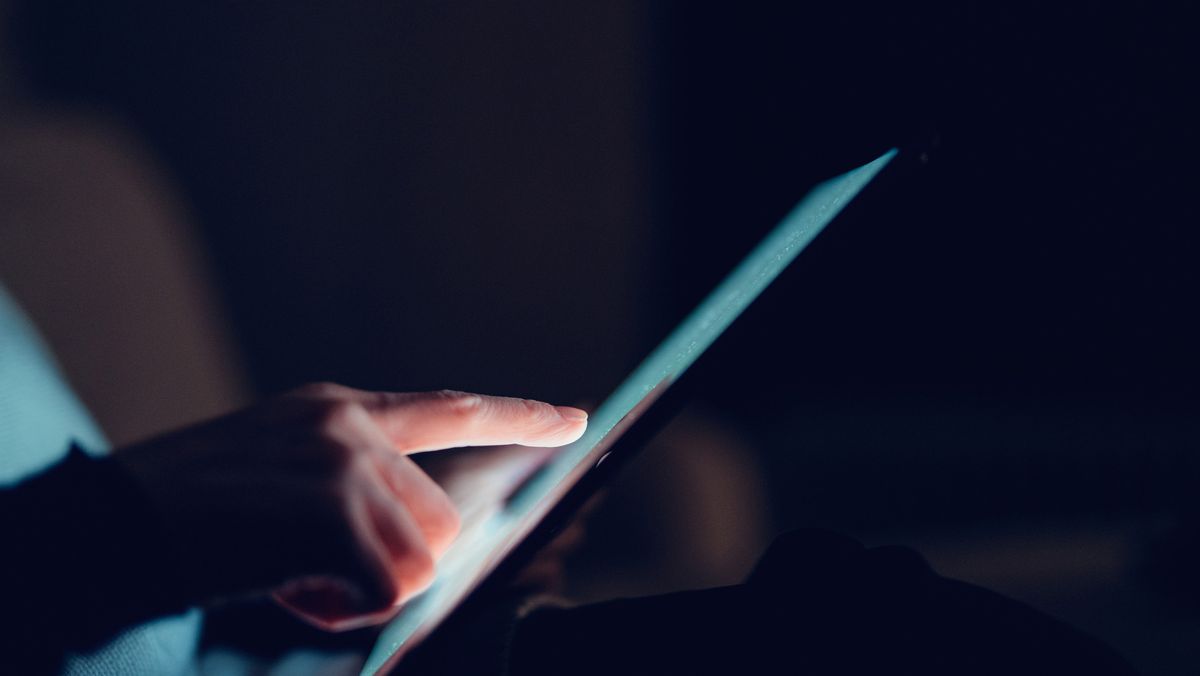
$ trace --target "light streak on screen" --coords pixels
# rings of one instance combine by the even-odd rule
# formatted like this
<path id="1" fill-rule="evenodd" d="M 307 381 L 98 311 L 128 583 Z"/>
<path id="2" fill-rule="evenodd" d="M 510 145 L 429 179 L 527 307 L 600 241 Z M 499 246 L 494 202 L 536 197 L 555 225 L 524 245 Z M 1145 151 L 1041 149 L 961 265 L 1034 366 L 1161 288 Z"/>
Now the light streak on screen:
<path id="1" fill-rule="evenodd" d="M 438 565 L 438 577 L 427 591 L 407 603 L 381 633 L 361 673 L 369 676 L 391 665 L 436 627 L 536 526 L 576 482 L 602 459 L 619 435 L 686 370 L 837 215 L 898 153 L 893 149 L 872 162 L 814 187 L 798 204 L 590 416 L 588 428 L 581 438 L 560 451 L 510 498 L 476 514 L 464 514 L 462 532 Z"/>

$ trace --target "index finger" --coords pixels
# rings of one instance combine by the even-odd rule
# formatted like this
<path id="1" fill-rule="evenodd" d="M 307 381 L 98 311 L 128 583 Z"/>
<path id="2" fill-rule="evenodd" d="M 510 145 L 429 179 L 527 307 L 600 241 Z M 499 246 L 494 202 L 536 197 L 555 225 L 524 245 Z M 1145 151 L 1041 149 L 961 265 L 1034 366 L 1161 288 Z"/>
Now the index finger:
<path id="1" fill-rule="evenodd" d="M 364 393 L 362 404 L 398 450 L 404 453 L 469 446 L 518 445 L 544 447 L 560 446 L 577 440 L 585 431 L 588 413 L 580 409 L 525 399 L 482 395 L 447 390 L 422 393 Z"/>

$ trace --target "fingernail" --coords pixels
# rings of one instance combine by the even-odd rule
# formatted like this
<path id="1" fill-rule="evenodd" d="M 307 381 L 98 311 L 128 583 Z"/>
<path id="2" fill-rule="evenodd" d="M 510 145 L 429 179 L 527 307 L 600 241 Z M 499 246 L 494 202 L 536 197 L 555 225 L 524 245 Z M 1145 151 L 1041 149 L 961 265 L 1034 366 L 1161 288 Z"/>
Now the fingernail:
<path id="1" fill-rule="evenodd" d="M 556 410 L 563 419 L 568 421 L 575 422 L 585 421 L 588 419 L 588 415 L 586 411 L 577 408 L 564 406 L 555 406 Z"/>

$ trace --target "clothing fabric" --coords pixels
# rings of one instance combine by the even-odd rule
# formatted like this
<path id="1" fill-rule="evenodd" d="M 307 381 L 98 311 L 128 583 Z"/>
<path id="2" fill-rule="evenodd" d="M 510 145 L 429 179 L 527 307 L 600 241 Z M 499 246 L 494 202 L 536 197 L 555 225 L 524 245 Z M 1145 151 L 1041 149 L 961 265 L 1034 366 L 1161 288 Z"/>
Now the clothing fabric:
<path id="1" fill-rule="evenodd" d="M 109 446 L 97 426 L 69 388 L 36 331 L 4 289 L 0 287 L 0 536 L 6 545 L 0 554 L 0 581 L 5 594 L 0 622 L 0 673 L 58 672 L 74 675 L 169 676 L 185 674 L 193 669 L 202 613 L 184 609 L 157 581 L 167 574 L 152 542 L 153 524 L 149 524 L 135 487 L 105 456 Z M 139 624 L 135 620 L 172 611 L 180 614 Z M 23 662 L 19 670 L 3 667 L 17 658 Z M 136 624 L 113 634 L 112 627 L 129 626 L 128 619 Z M 78 450 L 67 456 L 73 445 L 87 450 L 91 457 Z"/>

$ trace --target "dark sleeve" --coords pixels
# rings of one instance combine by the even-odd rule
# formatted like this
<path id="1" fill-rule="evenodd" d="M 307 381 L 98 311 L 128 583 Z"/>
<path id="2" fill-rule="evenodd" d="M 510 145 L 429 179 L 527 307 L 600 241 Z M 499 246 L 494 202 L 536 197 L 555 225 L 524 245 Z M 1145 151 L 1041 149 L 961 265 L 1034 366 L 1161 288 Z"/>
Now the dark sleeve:
<path id="1" fill-rule="evenodd" d="M 0 671 L 15 662 L 25 667 L 20 673 L 50 671 L 60 664 L 65 653 L 87 650 L 104 642 L 126 627 L 160 616 L 186 609 L 177 563 L 171 560 L 160 528 L 139 489 L 112 458 L 91 458 L 74 446 L 63 462 L 16 486 L 0 491 L 0 593 L 3 599 L 0 614 Z"/>

